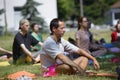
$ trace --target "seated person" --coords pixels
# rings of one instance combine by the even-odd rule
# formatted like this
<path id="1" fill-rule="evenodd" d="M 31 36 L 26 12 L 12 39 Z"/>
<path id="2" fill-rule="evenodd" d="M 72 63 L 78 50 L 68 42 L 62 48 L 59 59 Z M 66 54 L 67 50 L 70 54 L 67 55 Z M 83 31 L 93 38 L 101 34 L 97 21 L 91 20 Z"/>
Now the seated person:
<path id="1" fill-rule="evenodd" d="M 115 48 L 120 47 L 119 41 L 120 35 L 120 20 L 118 20 L 116 25 L 115 26 L 113 30 L 112 28 L 111 39 L 111 43 L 104 44 L 103 46 L 107 48 L 111 49 Z"/>
<path id="2" fill-rule="evenodd" d="M 30 24 L 28 20 L 26 19 L 21 19 L 19 23 L 19 26 L 20 32 L 18 32 L 15 36 L 13 44 L 13 63 L 16 64 L 29 63 L 33 63 L 39 61 L 39 59 L 30 52 L 31 46 L 33 46 L 37 44 L 40 44 L 38 45 L 42 46 L 42 42 L 40 42 L 37 40 L 32 36 L 31 35 L 28 31 L 30 26 L 28 25 Z"/>
<path id="3" fill-rule="evenodd" d="M 4 49 L 0 47 L 0 60 L 6 60 L 12 57 L 12 51 L 9 51 Z"/>
<path id="4" fill-rule="evenodd" d="M 39 25 L 36 23 L 32 23 L 31 26 L 32 31 L 31 35 L 37 40 L 41 42 L 43 42 L 41 33 L 39 31 Z M 36 58 L 40 60 L 40 56 L 39 52 L 41 48 L 41 45 L 40 47 L 37 43 L 35 46 L 31 46 L 31 50 L 34 55 L 35 57 L 36 55 Z M 40 62 L 39 60 L 38 62 Z"/>
<path id="5" fill-rule="evenodd" d="M 97 48 L 96 46 L 98 46 L 98 48 L 100 48 L 104 49 L 103 52 L 105 49 L 106 47 L 107 51 L 107 52 L 112 53 L 119 53 L 120 51 L 120 47 L 119 49 L 120 46 L 118 37 L 119 39 L 120 35 L 119 37 L 120 32 L 119 34 L 120 30 L 120 27 L 119 29 L 120 24 L 120 20 L 119 20 L 116 25 L 115 28 L 116 29 L 112 32 L 111 37 L 111 43 L 106 43 L 106 42 L 103 38 L 99 41 L 96 43 L 99 45 L 94 44 L 97 42 L 92 39 L 94 38 L 90 38 L 90 42 L 92 43 L 92 47 L 96 47 Z M 89 32 L 90 32 L 90 31 L 89 30 Z M 92 34 L 91 35 L 92 37 Z M 92 49 L 91 48 L 91 50 L 92 50 Z"/>
<path id="6" fill-rule="evenodd" d="M 114 46 L 110 48 L 109 47 L 109 51 L 115 53 L 119 53 L 120 51 L 120 20 L 118 20 L 117 24 L 115 25 L 115 29 L 116 30 L 112 31 L 111 38 L 111 44 Z"/>
<path id="7" fill-rule="evenodd" d="M 36 23 L 32 23 L 31 26 L 32 31 L 31 35 L 37 40 L 41 42 L 43 42 L 41 33 L 39 31 L 39 25 Z M 41 45 L 40 47 L 38 44 L 34 46 L 32 46 L 31 51 L 34 51 L 32 52 L 36 51 L 35 52 L 38 51 L 41 49 Z"/>
<path id="8" fill-rule="evenodd" d="M 115 27 L 115 31 L 112 32 L 111 37 L 111 42 L 120 42 L 120 20 L 119 20 L 116 25 Z"/>
<path id="9" fill-rule="evenodd" d="M 64 35 L 65 31 L 65 25 L 64 21 L 56 18 L 54 19 L 50 22 L 50 25 L 51 35 L 44 41 L 43 46 L 40 53 L 40 56 L 43 74 L 44 77 L 53 76 L 57 74 L 55 73 L 60 74 L 72 74 L 79 73 L 84 74 L 84 73 L 86 70 L 86 68 L 88 64 L 88 59 L 94 60 L 93 61 L 93 62 L 95 69 L 99 69 L 100 68 L 99 64 L 95 58 L 82 49 L 75 46 L 64 39 L 61 37 Z M 75 59 L 72 58 L 71 54 L 77 54 L 81 55 L 81 56 Z"/>
<path id="10" fill-rule="evenodd" d="M 86 51 L 90 54 L 95 57 L 98 57 L 104 55 L 106 52 L 107 51 L 106 48 L 102 47 L 102 46 L 97 44 L 94 42 L 92 33 L 89 31 L 90 25 L 90 24 L 87 19 L 86 17 L 80 17 L 78 20 L 78 26 L 79 24 L 78 31 L 76 33 L 76 37 L 75 35 L 76 39 L 77 45 L 80 49 L 81 48 Z"/>

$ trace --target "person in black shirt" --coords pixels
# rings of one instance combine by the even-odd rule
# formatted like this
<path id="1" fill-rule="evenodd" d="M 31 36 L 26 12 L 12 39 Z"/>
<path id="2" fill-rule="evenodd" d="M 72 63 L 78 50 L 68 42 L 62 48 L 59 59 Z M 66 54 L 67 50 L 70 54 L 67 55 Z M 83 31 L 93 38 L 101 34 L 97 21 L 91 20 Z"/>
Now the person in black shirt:
<path id="1" fill-rule="evenodd" d="M 13 44 L 13 63 L 18 64 L 26 63 L 27 61 L 27 63 L 30 62 L 37 62 L 39 58 L 38 57 L 34 57 L 34 55 L 30 52 L 31 46 L 33 46 L 37 44 L 40 44 L 38 45 L 42 46 L 42 43 L 38 41 L 33 37 L 32 37 L 28 31 L 30 26 L 30 24 L 28 20 L 26 19 L 21 19 L 19 23 L 19 26 L 20 32 L 18 32 L 15 36 Z"/>

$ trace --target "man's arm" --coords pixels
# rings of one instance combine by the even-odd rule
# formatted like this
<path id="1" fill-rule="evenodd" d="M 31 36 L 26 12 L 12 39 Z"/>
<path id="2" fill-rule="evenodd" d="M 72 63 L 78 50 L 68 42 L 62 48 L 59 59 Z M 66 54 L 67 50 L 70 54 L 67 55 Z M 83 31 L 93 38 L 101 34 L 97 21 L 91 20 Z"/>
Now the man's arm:
<path id="1" fill-rule="evenodd" d="M 38 43 L 41 47 L 43 44 L 42 42 L 38 42 Z"/>
<path id="2" fill-rule="evenodd" d="M 85 72 L 81 69 L 83 68 L 79 68 L 81 67 L 79 66 L 71 60 L 66 56 L 62 54 L 58 54 L 56 58 L 61 59 L 59 60 L 63 61 L 63 63 L 68 65 L 74 69 L 74 70 L 79 72 L 81 73 Z"/>
<path id="3" fill-rule="evenodd" d="M 31 59 L 35 60 L 34 57 L 33 57 L 31 52 L 26 48 L 24 44 L 22 44 L 20 45 L 25 54 L 29 56 Z"/>

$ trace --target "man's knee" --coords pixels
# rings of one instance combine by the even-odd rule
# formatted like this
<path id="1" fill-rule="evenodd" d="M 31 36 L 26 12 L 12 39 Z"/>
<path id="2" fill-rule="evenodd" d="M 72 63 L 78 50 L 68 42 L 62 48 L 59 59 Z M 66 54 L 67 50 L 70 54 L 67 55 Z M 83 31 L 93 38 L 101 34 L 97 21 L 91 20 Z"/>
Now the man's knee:
<path id="1" fill-rule="evenodd" d="M 85 70 L 86 70 L 88 63 L 88 58 L 83 56 L 82 58 L 81 56 L 81 60 L 79 64 L 82 69 Z"/>
<path id="2" fill-rule="evenodd" d="M 86 62 L 88 62 L 88 58 L 83 56 L 82 55 L 81 59 Z"/>

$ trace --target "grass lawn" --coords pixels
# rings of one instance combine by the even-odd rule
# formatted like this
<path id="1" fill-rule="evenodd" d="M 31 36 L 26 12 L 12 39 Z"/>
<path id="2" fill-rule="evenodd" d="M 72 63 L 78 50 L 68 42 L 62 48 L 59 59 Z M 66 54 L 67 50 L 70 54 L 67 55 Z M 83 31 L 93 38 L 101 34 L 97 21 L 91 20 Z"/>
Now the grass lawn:
<path id="1" fill-rule="evenodd" d="M 0 65 L 0 78 L 2 78 L 8 75 L 8 74 L 23 70 L 33 73 L 37 74 L 41 74 L 41 68 L 40 64 L 36 65 L 14 65 L 10 64 L 12 65 L 4 66 Z M 61 75 L 54 77 L 44 78 L 40 76 L 36 79 L 34 80 L 116 80 L 116 78 L 106 77 L 95 77 L 97 76 L 91 77 L 76 75 Z M 115 68 L 117 67 L 115 66 L 119 66 L 119 64 L 115 64 L 111 63 L 109 59 L 98 59 L 99 63 L 100 61 L 101 69 L 98 71 L 94 70 L 94 67 L 91 65 L 90 65 L 87 67 L 89 71 L 90 69 L 96 72 L 102 73 L 105 72 L 109 73 L 116 74 Z M 12 45 L 14 36 L 13 35 L 9 35 L 7 36 L 0 36 L 0 46 L 6 49 L 11 50 L 12 50 Z M 100 30 L 92 30 L 93 34 L 94 34 L 94 38 L 98 40 L 101 38 L 105 38 L 105 39 L 109 44 L 110 40 L 110 37 L 111 31 L 107 30 L 102 31 Z M 70 37 L 74 38 L 75 32 L 77 30 L 73 29 L 70 29 L 70 31 L 66 32 L 64 36 L 65 39 L 69 39 L 67 38 Z M 49 34 L 43 34 L 43 39 L 45 40 L 46 38 Z M 0 61 L 0 62 L 4 62 L 2 61 Z"/>

